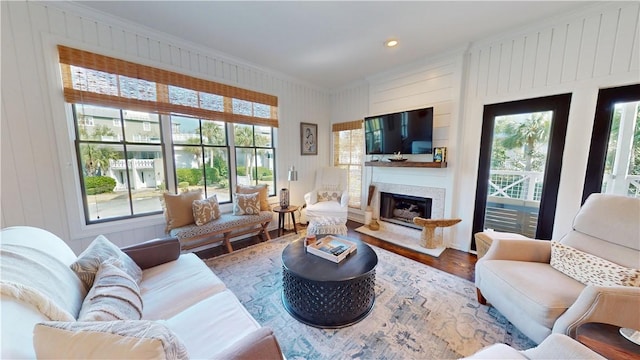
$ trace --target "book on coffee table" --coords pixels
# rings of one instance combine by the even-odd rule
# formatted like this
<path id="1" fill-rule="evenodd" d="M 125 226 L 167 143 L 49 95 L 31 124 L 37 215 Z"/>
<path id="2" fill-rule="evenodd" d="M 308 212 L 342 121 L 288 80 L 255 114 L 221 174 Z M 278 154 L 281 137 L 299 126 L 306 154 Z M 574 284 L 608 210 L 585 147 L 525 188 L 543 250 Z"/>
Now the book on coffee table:
<path id="1" fill-rule="evenodd" d="M 347 240 L 329 235 L 307 246 L 307 252 L 331 261 L 337 263 L 341 262 L 343 260 L 350 254 L 355 251 L 357 247 L 356 244 Z"/>

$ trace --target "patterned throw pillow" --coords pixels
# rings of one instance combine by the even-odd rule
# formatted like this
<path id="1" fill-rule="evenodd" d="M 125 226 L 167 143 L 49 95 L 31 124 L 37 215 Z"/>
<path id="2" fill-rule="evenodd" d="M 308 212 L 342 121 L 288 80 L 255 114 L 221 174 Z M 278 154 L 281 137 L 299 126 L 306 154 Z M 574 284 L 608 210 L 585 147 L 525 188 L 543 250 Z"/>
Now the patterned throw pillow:
<path id="1" fill-rule="evenodd" d="M 551 260 L 550 265 L 557 270 L 586 285 L 609 286 L 625 286 L 640 287 L 640 270 L 625 267 L 566 245 L 560 243 L 556 241 L 551 241 Z"/>
<path id="2" fill-rule="evenodd" d="M 247 194 L 236 193 L 235 200 L 233 208 L 233 215 L 258 215 L 260 212 L 259 197 L 259 193 L 255 192 L 257 193 Z"/>
<path id="3" fill-rule="evenodd" d="M 271 211 L 268 200 L 268 189 L 266 184 L 261 185 L 251 186 L 241 185 L 237 185 L 236 189 L 236 193 L 247 194 L 258 192 L 259 193 L 260 209 L 262 211 Z"/>
<path id="4" fill-rule="evenodd" d="M 317 200 L 318 202 L 329 201 L 338 201 L 339 203 L 341 193 L 338 191 L 325 190 L 321 190 L 317 192 Z"/>
<path id="5" fill-rule="evenodd" d="M 99 356 L 117 359 L 188 359 L 189 355 L 182 341 L 166 326 L 164 321 L 134 320 L 123 320 L 125 321 L 57 322 L 43 322 L 35 325 L 33 343 L 37 358 L 62 358 L 87 359 Z"/>
<path id="6" fill-rule="evenodd" d="M 195 200 L 192 205 L 194 221 L 197 226 L 200 226 L 205 224 L 220 217 L 220 212 L 218 200 L 216 195 L 212 195 L 206 199 L 200 200 Z"/>
<path id="7" fill-rule="evenodd" d="M 202 189 L 194 190 L 185 192 L 178 194 L 173 194 L 167 193 L 163 194 L 166 224 L 166 228 L 165 230 L 167 233 L 172 229 L 195 223 L 192 209 L 192 205 L 194 201 L 202 199 L 203 195 Z"/>
<path id="8" fill-rule="evenodd" d="M 85 286 L 86 290 L 91 289 L 96 274 L 101 264 L 108 259 L 112 258 L 116 258 L 120 260 L 119 264 L 122 266 L 122 270 L 134 279 L 138 285 L 142 279 L 142 271 L 138 265 L 126 254 L 102 235 L 99 235 L 89 246 L 86 250 L 82 252 L 76 261 L 70 267 L 78 276 Z"/>
<path id="9" fill-rule="evenodd" d="M 125 320 L 140 320 L 142 317 L 142 309 L 143 305 L 139 287 L 133 279 L 118 267 L 119 260 L 114 258 L 106 261 L 101 264 L 95 278 L 94 284 L 85 299 L 82 306 L 79 316 L 78 321 L 102 321 Z"/>

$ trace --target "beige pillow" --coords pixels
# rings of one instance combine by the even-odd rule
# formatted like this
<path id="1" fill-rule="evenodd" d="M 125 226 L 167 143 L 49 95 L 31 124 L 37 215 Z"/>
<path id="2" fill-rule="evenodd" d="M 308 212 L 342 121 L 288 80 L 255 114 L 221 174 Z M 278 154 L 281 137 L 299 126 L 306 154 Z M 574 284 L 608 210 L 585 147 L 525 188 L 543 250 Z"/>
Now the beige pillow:
<path id="1" fill-rule="evenodd" d="M 206 199 L 200 200 L 195 200 L 192 205 L 194 219 L 197 226 L 200 226 L 220 217 L 220 212 L 218 200 L 216 195 L 212 195 Z"/>
<path id="2" fill-rule="evenodd" d="M 245 194 L 237 193 L 235 197 L 235 200 L 233 208 L 233 215 L 258 215 L 260 212 L 259 197 L 258 193 Z"/>
<path id="3" fill-rule="evenodd" d="M 268 202 L 268 189 L 266 184 L 260 184 L 262 185 L 251 186 L 237 185 L 236 189 L 236 193 L 245 194 L 253 193 L 257 192 L 259 193 L 260 209 L 262 211 L 270 211 L 271 209 Z"/>
<path id="4" fill-rule="evenodd" d="M 82 252 L 76 261 L 70 265 L 71 268 L 84 284 L 87 290 L 91 289 L 96 274 L 101 264 L 108 259 L 113 258 L 120 260 L 118 264 L 124 272 L 131 276 L 138 285 L 142 279 L 142 271 L 138 265 L 127 255 L 115 245 L 102 235 L 98 235 L 86 250 Z"/>
<path id="5" fill-rule="evenodd" d="M 551 258 L 550 265 L 557 270 L 565 274 L 586 285 L 607 286 L 625 286 L 640 287 L 640 270 L 625 267 L 593 255 L 555 241 L 551 241 Z"/>
<path id="6" fill-rule="evenodd" d="M 142 308 L 143 306 L 139 288 L 135 281 L 126 273 L 116 266 L 119 260 L 113 258 L 102 263 L 95 277 L 94 283 L 83 303 L 79 316 L 78 321 L 101 321 L 124 320 L 140 320 L 142 317 Z"/>
<path id="7" fill-rule="evenodd" d="M 318 202 L 329 201 L 338 201 L 340 200 L 341 192 L 337 191 L 329 190 L 322 190 L 317 192 L 317 200 Z"/>
<path id="8" fill-rule="evenodd" d="M 132 320 L 122 321 L 74 322 L 44 322 L 35 324 L 33 342 L 37 358 L 62 359 L 81 359 L 100 358 L 123 359 L 189 359 L 188 353 L 182 341 L 165 325 L 164 321 Z"/>
<path id="9" fill-rule="evenodd" d="M 198 189 L 177 194 L 163 193 L 164 200 L 165 214 L 167 226 L 166 227 L 166 233 L 173 229 L 194 223 L 192 205 L 194 201 L 202 199 L 202 189 Z"/>

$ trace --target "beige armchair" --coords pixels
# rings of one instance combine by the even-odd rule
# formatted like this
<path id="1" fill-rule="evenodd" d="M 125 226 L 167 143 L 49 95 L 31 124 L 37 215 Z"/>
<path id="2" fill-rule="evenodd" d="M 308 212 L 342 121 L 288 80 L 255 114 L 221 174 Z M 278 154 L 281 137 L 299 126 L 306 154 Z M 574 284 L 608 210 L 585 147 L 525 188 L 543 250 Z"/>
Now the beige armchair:
<path id="1" fill-rule="evenodd" d="M 574 219 L 572 230 L 553 245 L 552 241 L 534 240 L 495 239 L 486 255 L 476 263 L 475 281 L 479 303 L 484 304 L 489 303 L 532 340 L 539 343 L 553 332 L 575 337 L 576 326 L 588 322 L 601 322 L 640 330 L 640 199 L 613 195 L 593 194 L 587 200 Z M 607 270 L 616 268 L 616 264 L 620 267 L 615 271 Z M 601 267 L 602 262 L 609 265 Z"/>
<path id="2" fill-rule="evenodd" d="M 302 221 L 306 222 L 314 218 L 334 218 L 342 220 L 346 223 L 348 214 L 348 203 L 349 199 L 348 188 L 348 174 L 347 170 L 336 167 L 324 167 L 319 169 L 316 174 L 315 186 L 312 191 L 305 194 L 304 197 L 306 207 L 302 213 Z"/>

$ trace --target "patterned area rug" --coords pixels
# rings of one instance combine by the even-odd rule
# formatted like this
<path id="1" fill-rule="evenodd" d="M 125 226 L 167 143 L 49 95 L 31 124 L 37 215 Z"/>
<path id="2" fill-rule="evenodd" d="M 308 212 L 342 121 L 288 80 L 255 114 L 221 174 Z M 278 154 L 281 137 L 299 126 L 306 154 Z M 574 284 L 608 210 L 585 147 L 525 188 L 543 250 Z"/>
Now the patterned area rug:
<path id="1" fill-rule="evenodd" d="M 498 342 L 506 343 L 518 349 L 530 348 L 536 345 L 512 325 L 492 307 L 477 304 L 474 283 L 373 246 L 379 258 L 376 274 L 376 301 L 372 311 L 362 322 L 340 329 L 320 329 L 305 325 L 293 319 L 283 307 L 281 298 L 282 280 L 282 268 L 281 253 L 285 246 L 300 236 L 292 234 L 207 260 L 208 265 L 236 295 L 258 322 L 273 329 L 287 359 L 453 359 L 470 355 L 485 346 Z"/>

